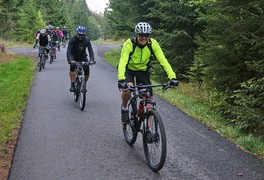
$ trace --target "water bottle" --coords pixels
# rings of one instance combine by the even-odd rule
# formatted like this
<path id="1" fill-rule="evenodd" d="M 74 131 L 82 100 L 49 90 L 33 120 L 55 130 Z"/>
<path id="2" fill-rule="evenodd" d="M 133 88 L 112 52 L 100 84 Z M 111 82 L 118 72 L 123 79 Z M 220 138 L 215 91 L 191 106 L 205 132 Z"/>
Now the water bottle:
<path id="1" fill-rule="evenodd" d="M 138 110 L 137 114 L 139 118 L 140 117 L 142 113 L 144 107 L 143 102 L 143 100 L 141 100 L 139 104 Z"/>

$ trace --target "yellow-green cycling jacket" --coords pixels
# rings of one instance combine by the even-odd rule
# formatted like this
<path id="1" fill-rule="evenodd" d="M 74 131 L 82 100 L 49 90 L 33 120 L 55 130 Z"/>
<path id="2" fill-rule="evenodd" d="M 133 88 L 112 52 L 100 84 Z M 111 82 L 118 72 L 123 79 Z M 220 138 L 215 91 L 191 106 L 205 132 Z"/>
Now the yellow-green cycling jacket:
<path id="1" fill-rule="evenodd" d="M 121 52 L 121 55 L 118 66 L 118 80 L 125 80 L 125 76 L 126 68 L 133 71 L 147 71 L 148 67 L 148 64 L 150 60 L 151 55 L 151 51 L 149 49 L 147 45 L 143 48 L 136 46 L 134 53 L 131 55 L 131 59 L 129 60 L 130 53 L 133 51 L 133 45 L 130 38 L 124 42 Z M 151 38 L 151 41 L 153 52 L 159 62 L 165 71 L 167 75 L 170 80 L 177 77 L 176 76 L 176 75 L 172 68 L 168 62 L 159 44 L 155 39 Z"/>

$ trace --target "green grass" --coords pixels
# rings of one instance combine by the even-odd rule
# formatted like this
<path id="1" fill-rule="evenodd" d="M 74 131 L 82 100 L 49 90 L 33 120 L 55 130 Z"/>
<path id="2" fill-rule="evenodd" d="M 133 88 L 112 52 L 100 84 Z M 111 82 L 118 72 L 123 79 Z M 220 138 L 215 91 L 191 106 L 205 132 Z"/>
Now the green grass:
<path id="1" fill-rule="evenodd" d="M 0 62 L 0 95 L 1 93 L 0 100 L 0 143 L 2 143 L 10 140 L 14 140 L 15 136 L 14 138 L 11 134 L 12 130 L 20 127 L 20 122 L 23 115 L 23 111 L 29 95 L 29 91 L 34 74 L 36 65 L 35 62 L 25 57 L 16 56 L 12 58 L 16 59 L 16 60 Z"/>
<path id="2" fill-rule="evenodd" d="M 107 39 L 105 40 L 100 38 L 100 39 L 93 41 L 94 42 L 98 44 L 122 44 L 124 41 L 124 39 L 121 39 L 117 41 L 111 39 Z"/>
<path id="3" fill-rule="evenodd" d="M 221 115 L 216 113 L 210 106 L 210 92 L 206 91 L 204 88 L 192 83 L 182 83 L 175 89 L 169 89 L 165 92 L 161 90 L 155 90 L 154 93 L 177 107 L 192 117 L 196 119 L 210 128 L 217 132 L 222 136 L 238 145 L 246 151 L 250 152 L 260 158 L 264 160 L 264 144 L 263 139 L 246 134 L 242 134 L 238 127 L 231 126 L 226 124 L 225 121 Z M 116 50 L 110 51 L 105 54 L 104 59 L 113 66 L 117 66 L 120 55 L 120 49 Z"/>
<path id="4" fill-rule="evenodd" d="M 32 38 L 32 44 L 31 44 L 24 42 L 11 41 L 7 41 L 3 39 L 0 38 L 0 43 L 3 43 L 5 46 L 5 48 L 21 47 L 26 47 L 33 46 L 34 38 Z"/>

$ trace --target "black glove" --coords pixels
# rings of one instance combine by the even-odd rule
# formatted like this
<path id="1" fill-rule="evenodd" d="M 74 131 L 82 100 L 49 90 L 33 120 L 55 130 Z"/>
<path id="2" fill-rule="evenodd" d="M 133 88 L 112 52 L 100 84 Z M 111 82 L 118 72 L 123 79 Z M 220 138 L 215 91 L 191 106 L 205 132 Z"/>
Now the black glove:
<path id="1" fill-rule="evenodd" d="M 119 80 L 118 83 L 118 88 L 121 89 L 127 89 L 128 87 L 127 82 L 124 80 Z"/>
<path id="2" fill-rule="evenodd" d="M 169 83 L 170 86 L 178 86 L 179 82 L 177 79 L 174 78 L 170 80 Z"/>
<path id="3" fill-rule="evenodd" d="M 34 43 L 33 48 L 36 48 L 36 44 L 35 45 Z"/>

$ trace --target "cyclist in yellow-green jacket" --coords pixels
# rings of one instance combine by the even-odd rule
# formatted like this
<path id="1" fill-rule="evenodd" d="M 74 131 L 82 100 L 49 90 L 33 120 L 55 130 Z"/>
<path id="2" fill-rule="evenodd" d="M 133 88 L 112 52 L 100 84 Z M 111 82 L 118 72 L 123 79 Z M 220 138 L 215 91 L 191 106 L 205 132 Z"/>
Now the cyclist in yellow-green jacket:
<path id="1" fill-rule="evenodd" d="M 127 105 L 129 99 L 131 95 L 131 92 L 127 90 L 128 86 L 132 86 L 135 78 L 137 84 L 141 84 L 143 85 L 147 84 L 151 84 L 150 79 L 149 64 L 151 60 L 151 56 L 154 55 L 156 60 L 158 61 L 165 71 L 170 82 L 169 82 L 171 86 L 178 86 L 178 80 L 176 79 L 176 75 L 171 66 L 168 62 L 158 42 L 153 38 L 149 38 L 152 33 L 152 27 L 148 23 L 144 22 L 139 22 L 135 27 L 135 31 L 136 35 L 135 38 L 131 38 L 127 39 L 124 43 L 121 51 L 121 55 L 118 66 L 118 87 L 121 91 L 121 95 L 122 103 L 121 108 L 122 120 L 125 124 L 129 122 L 128 110 Z M 152 90 L 149 95 L 153 96 Z"/>

